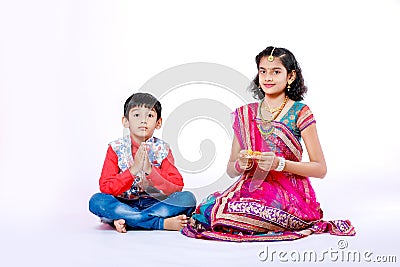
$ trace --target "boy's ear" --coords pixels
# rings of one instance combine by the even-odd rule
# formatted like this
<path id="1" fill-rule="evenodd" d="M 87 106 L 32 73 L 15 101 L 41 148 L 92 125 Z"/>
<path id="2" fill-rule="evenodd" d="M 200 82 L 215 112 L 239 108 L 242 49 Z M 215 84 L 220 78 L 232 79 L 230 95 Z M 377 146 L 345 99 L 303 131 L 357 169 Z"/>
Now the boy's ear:
<path id="1" fill-rule="evenodd" d="M 156 129 L 160 129 L 162 125 L 162 118 L 158 119 L 158 121 L 156 123 Z"/>
<path id="2" fill-rule="evenodd" d="M 124 128 L 129 128 L 129 121 L 124 115 L 122 118 L 122 124 Z"/>

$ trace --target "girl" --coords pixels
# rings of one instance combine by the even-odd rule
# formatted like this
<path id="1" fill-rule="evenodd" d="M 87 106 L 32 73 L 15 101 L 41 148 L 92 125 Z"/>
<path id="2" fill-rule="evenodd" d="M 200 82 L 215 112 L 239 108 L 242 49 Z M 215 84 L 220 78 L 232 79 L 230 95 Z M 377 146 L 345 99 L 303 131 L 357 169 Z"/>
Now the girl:
<path id="1" fill-rule="evenodd" d="M 293 54 L 286 48 L 268 47 L 256 56 L 258 73 L 250 90 L 257 102 L 240 107 L 233 114 L 234 121 L 233 126 L 235 134 L 232 145 L 231 154 L 226 171 L 231 178 L 241 175 L 239 180 L 224 192 L 212 194 L 199 205 L 191 220 L 191 224 L 181 231 L 190 237 L 234 241 L 259 241 L 292 240 L 304 237 L 312 233 L 328 232 L 338 235 L 354 235 L 355 231 L 349 221 L 322 221 L 323 214 L 308 177 L 324 178 L 327 170 L 323 152 L 319 141 L 314 116 L 308 106 L 300 102 L 307 91 L 301 70 Z M 309 157 L 309 162 L 301 162 L 302 151 L 301 140 L 303 138 Z"/>

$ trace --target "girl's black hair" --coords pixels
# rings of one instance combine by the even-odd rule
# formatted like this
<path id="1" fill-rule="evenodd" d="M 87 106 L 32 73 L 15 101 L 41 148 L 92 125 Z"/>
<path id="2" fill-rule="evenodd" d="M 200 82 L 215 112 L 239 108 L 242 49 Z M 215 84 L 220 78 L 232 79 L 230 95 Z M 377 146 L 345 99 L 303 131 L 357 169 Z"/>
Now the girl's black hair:
<path id="1" fill-rule="evenodd" d="M 124 114 L 125 118 L 129 119 L 129 112 L 132 108 L 137 107 L 143 107 L 156 110 L 157 116 L 157 120 L 162 117 L 161 116 L 161 111 L 162 109 L 161 104 L 155 97 L 148 93 L 135 93 L 126 99 L 124 106 Z"/>
<path id="2" fill-rule="evenodd" d="M 288 49 L 275 47 L 275 49 L 273 53 L 273 58 L 279 57 L 283 65 L 286 69 L 288 74 L 294 70 L 296 73 L 296 78 L 290 86 L 290 91 L 286 87 L 285 91 L 286 95 L 292 100 L 296 101 L 300 101 L 304 99 L 304 95 L 307 93 L 307 88 L 304 84 L 304 80 L 302 74 L 301 69 L 297 61 L 294 56 Z M 265 94 L 262 89 L 258 88 L 259 84 L 259 76 L 258 71 L 261 58 L 270 56 L 274 47 L 269 46 L 259 53 L 255 58 L 257 66 L 257 74 L 249 88 L 249 90 L 253 95 L 254 98 L 260 100 L 264 98 Z"/>

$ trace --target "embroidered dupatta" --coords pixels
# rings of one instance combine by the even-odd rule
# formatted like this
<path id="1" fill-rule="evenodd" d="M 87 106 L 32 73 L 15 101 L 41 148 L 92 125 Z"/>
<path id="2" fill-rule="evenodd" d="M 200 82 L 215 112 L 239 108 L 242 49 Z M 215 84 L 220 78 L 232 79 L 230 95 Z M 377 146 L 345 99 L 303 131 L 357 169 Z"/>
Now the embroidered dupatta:
<path id="1" fill-rule="evenodd" d="M 323 214 L 308 177 L 304 177 L 290 173 L 271 170 L 267 172 L 258 169 L 256 161 L 252 168 L 244 173 L 236 183 L 222 193 L 217 192 L 211 195 L 199 205 L 193 217 L 196 221 L 196 226 L 188 226 L 182 230 L 182 233 L 190 237 L 231 241 L 261 241 L 292 240 L 304 237 L 312 233 L 328 232 L 338 235 L 355 235 L 354 229 L 348 221 L 332 221 L 326 222 L 321 219 Z M 280 122 L 272 121 L 267 125 L 257 117 L 258 103 L 254 103 L 240 107 L 233 114 L 234 119 L 233 128 L 242 149 L 250 149 L 254 151 L 273 151 L 276 155 L 292 161 L 301 161 L 302 154 L 301 139 L 301 131 L 316 121 L 307 106 L 296 101 Z"/>

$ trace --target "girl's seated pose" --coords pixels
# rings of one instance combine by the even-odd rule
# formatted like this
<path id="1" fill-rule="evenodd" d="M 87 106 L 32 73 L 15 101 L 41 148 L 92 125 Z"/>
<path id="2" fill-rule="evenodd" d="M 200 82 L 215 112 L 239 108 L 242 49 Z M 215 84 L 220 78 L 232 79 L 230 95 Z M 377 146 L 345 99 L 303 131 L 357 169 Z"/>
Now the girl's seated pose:
<path id="1" fill-rule="evenodd" d="M 292 240 L 304 237 L 314 233 L 328 232 L 335 235 L 356 235 L 353 227 L 348 220 L 322 221 L 323 214 L 308 177 L 322 178 L 326 175 L 327 169 L 322 149 L 318 137 L 315 119 L 309 107 L 301 102 L 307 90 L 300 67 L 292 53 L 284 48 L 268 47 L 256 56 L 258 73 L 250 90 L 258 101 L 238 108 L 233 114 L 233 121 L 234 136 L 230 159 L 226 170 L 230 177 L 241 176 L 238 181 L 222 193 L 216 192 L 207 197 L 197 208 L 191 219 L 191 224 L 183 229 L 182 233 L 190 237 L 219 240 L 236 241 L 261 241 Z M 309 162 L 302 162 L 302 152 L 301 139 L 303 139 L 309 156 Z"/>

